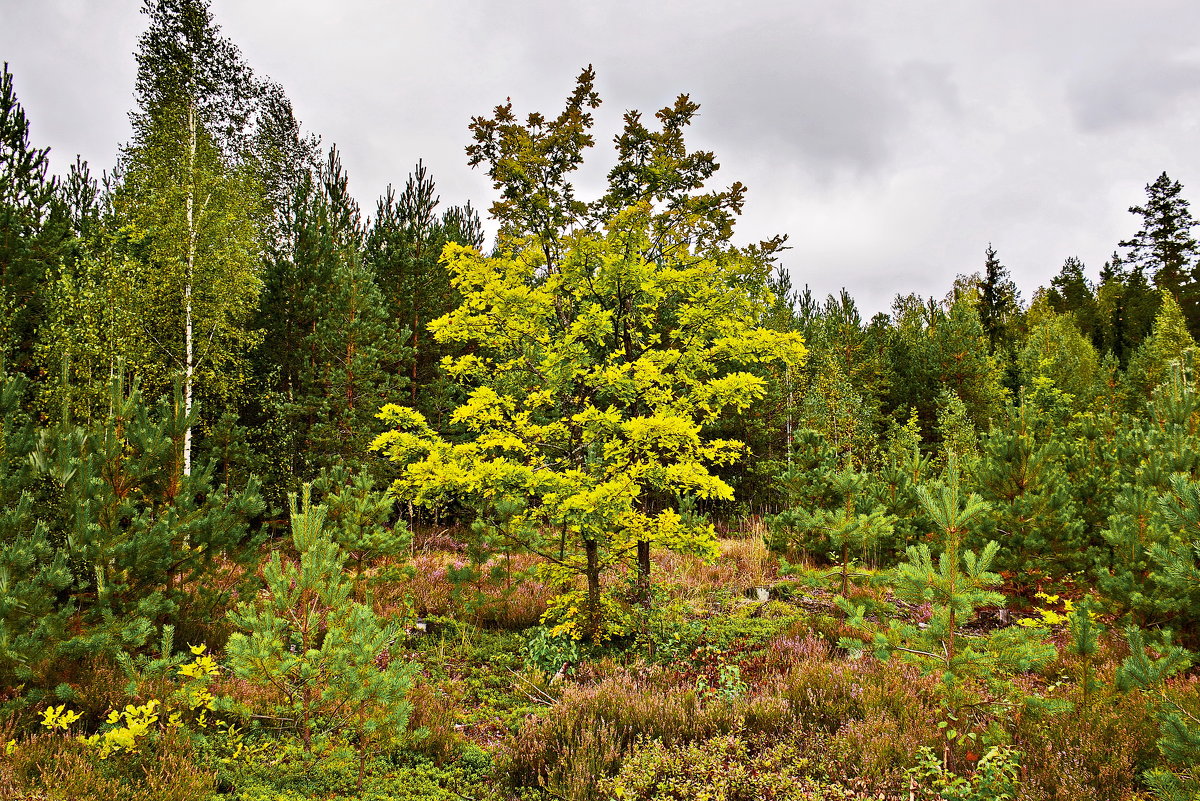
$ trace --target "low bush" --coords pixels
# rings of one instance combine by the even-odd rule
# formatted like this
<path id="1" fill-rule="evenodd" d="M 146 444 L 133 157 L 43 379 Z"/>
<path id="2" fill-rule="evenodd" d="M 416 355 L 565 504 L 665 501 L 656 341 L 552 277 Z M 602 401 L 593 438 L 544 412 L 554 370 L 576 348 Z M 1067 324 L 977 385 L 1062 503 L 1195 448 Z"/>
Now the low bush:
<path id="1" fill-rule="evenodd" d="M 1136 694 L 1114 694 L 1110 692 L 1072 711 L 1042 716 L 1025 714 L 1018 721 L 1013 734 L 1013 745 L 1021 751 L 1025 777 L 1019 798 L 1023 801 L 1123 801 L 1144 785 L 1140 774 L 1154 762 L 1157 726 L 1143 699 Z"/>
<path id="2" fill-rule="evenodd" d="M 592 685 L 570 688 L 544 716 L 527 718 L 517 735 L 502 747 L 498 767 L 513 788 L 542 788 L 560 796 L 579 801 L 597 798 L 599 782 L 616 774 L 622 762 L 640 740 L 655 739 L 669 745 L 690 742 L 732 732 L 739 727 L 743 718 L 743 704 L 720 701 L 703 705 L 694 689 L 674 686 L 662 671 L 639 676 L 627 672 L 607 677 Z"/>
<path id="3" fill-rule="evenodd" d="M 100 760 L 96 751 L 74 737 L 57 733 L 39 734 L 9 747 L 7 755 L 0 762 L 0 798 L 33 799 L 44 801 L 194 801 L 209 797 L 215 790 L 215 773 L 199 764 L 189 738 L 180 732 L 169 729 L 162 738 L 135 752 L 128 752 Z"/>
<path id="4" fill-rule="evenodd" d="M 771 738 L 751 738 L 732 734 L 669 748 L 658 740 L 640 741 L 614 778 L 600 783 L 604 796 L 629 801 L 667 801 L 702 798 L 712 801 L 757 801 L 768 798 L 777 801 L 820 801 L 854 797 L 851 793 L 811 777 L 812 765 L 790 738 L 781 742 Z"/>

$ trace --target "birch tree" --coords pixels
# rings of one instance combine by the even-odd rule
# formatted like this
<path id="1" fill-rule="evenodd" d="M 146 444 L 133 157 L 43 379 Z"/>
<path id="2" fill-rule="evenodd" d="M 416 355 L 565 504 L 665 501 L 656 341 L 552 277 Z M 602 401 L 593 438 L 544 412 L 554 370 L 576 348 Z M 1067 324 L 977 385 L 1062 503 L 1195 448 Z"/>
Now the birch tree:
<path id="1" fill-rule="evenodd" d="M 114 198 L 116 221 L 128 237 L 130 255 L 142 269 L 131 302 L 143 324 L 131 365 L 144 377 L 146 387 L 160 387 L 177 378 L 182 381 L 184 414 L 189 416 L 199 395 L 227 401 L 244 378 L 243 355 L 256 338 L 245 327 L 261 287 L 258 271 L 263 194 L 246 155 L 258 90 L 236 47 L 220 35 L 204 0 L 147 0 L 142 10 L 151 19 L 137 52 L 139 110 L 133 115 L 134 137 L 122 154 L 123 181 Z M 182 443 L 184 473 L 192 472 L 193 429 L 186 429 Z"/>

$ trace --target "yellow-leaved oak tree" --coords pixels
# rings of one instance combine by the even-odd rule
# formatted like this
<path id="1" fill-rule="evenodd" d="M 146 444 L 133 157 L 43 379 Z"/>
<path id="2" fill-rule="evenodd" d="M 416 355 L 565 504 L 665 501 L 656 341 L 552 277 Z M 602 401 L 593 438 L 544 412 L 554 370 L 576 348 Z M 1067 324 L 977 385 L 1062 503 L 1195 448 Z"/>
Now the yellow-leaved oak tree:
<path id="1" fill-rule="evenodd" d="M 424 507 L 465 506 L 505 547 L 527 549 L 542 557 L 541 571 L 559 590 L 545 618 L 557 633 L 597 642 L 624 631 L 619 600 L 600 579 L 614 566 L 632 572 L 635 599 L 647 604 L 652 596 L 650 551 L 655 545 L 712 559 L 718 552 L 712 524 L 688 511 L 691 500 L 732 499 L 732 488 L 712 471 L 739 458 L 744 448 L 739 441 L 706 437 L 705 426 L 730 410 L 745 410 L 766 394 L 765 366 L 801 363 L 807 355 L 801 336 L 759 326 L 771 303 L 766 281 L 780 240 L 740 249 L 729 244 L 733 216 L 740 210 L 742 188 L 694 195 L 716 168 L 711 153 L 688 154 L 681 133 L 698 107 L 684 96 L 659 114 L 662 131 L 644 129 L 636 112 L 628 113 L 607 195 L 591 205 L 576 202 L 564 166 L 581 164 L 594 97 L 591 69 L 584 70 L 563 114 L 551 122 L 536 114 L 520 126 L 505 105 L 493 120 L 475 119 L 478 162 L 486 161 L 504 199 L 492 207 L 502 231 L 493 256 L 452 242 L 442 254 L 462 304 L 429 326 L 439 342 L 459 344 L 462 355 L 443 364 L 470 392 L 451 417 L 452 431 L 439 434 L 413 409 L 388 404 L 380 415 L 394 427 L 373 445 L 401 467 L 392 491 L 400 498 Z M 516 190 L 516 182 L 535 188 L 530 197 Z"/>

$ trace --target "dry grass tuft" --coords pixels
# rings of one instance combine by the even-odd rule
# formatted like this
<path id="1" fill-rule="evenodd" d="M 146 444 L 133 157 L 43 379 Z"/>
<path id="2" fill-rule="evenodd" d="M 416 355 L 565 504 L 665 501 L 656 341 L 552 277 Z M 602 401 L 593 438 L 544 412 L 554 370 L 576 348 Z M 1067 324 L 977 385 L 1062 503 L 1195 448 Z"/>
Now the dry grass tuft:
<path id="1" fill-rule="evenodd" d="M 720 539 L 721 555 L 710 565 L 695 556 L 679 554 L 664 550 L 659 551 L 654 559 L 669 584 L 677 585 L 680 596 L 689 600 L 697 599 L 716 589 L 742 594 L 756 587 L 769 587 L 779 581 L 778 560 L 768 551 L 762 537 Z"/>

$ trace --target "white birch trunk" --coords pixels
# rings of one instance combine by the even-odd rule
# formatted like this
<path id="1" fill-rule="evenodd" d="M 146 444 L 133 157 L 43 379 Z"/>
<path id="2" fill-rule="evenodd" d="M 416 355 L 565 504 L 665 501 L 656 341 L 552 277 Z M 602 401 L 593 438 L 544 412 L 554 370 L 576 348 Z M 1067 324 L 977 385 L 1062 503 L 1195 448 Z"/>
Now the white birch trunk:
<path id="1" fill-rule="evenodd" d="M 186 272 L 184 284 L 185 344 L 184 413 L 190 416 L 193 406 L 193 387 L 195 370 L 192 309 L 192 287 L 196 250 L 196 231 L 194 215 L 195 174 L 197 142 L 197 124 L 194 105 L 189 102 L 188 111 L 189 149 L 188 182 L 186 197 L 187 248 L 186 257 Z M 190 422 L 184 431 L 183 456 L 183 474 L 190 477 L 191 469 L 192 427 Z"/>

